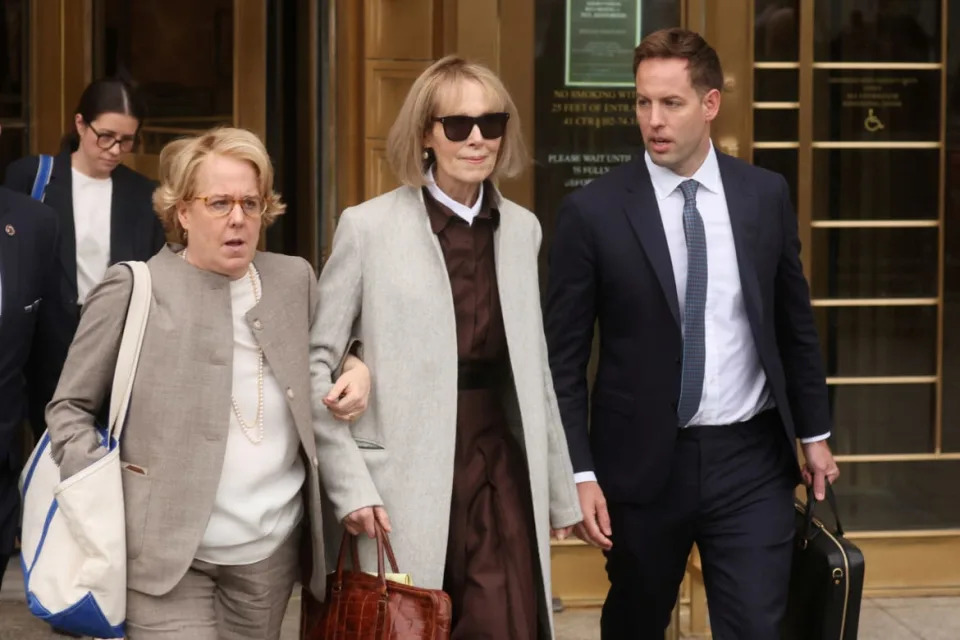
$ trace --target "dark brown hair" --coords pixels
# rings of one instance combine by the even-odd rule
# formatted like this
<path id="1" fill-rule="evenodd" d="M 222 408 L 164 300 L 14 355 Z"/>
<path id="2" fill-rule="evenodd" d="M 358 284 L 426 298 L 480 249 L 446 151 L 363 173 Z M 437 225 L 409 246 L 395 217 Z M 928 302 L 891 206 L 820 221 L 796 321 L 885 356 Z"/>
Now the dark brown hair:
<path id="1" fill-rule="evenodd" d="M 74 113 L 81 115 L 84 122 L 88 125 L 105 113 L 117 113 L 131 116 L 138 122 L 138 129 L 142 125 L 146 110 L 144 104 L 131 83 L 121 78 L 103 78 L 93 82 L 84 89 Z M 79 144 L 79 138 L 72 120 L 69 130 L 60 142 L 63 149 L 76 150 Z"/>
<path id="2" fill-rule="evenodd" d="M 633 72 L 635 77 L 640 63 L 649 59 L 683 59 L 687 61 L 691 84 L 695 90 L 702 94 L 714 89 L 722 92 L 724 81 L 723 74 L 719 58 L 716 52 L 698 33 L 680 28 L 670 28 L 656 31 L 646 36 L 634 50 Z"/>

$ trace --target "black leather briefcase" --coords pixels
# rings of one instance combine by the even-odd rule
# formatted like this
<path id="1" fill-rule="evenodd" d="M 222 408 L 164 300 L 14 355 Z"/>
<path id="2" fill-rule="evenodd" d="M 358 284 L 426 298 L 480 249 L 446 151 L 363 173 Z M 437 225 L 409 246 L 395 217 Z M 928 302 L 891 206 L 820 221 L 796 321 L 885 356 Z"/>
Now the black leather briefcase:
<path id="1" fill-rule="evenodd" d="M 813 515 L 818 504 L 809 487 L 807 505 L 797 500 L 795 520 L 796 532 L 787 612 L 782 629 L 782 640 L 853 640 L 857 638 L 864 578 L 864 558 L 859 548 L 844 537 L 838 514 L 833 490 L 828 485 L 827 502 L 833 511 L 836 526 L 833 530 Z"/>

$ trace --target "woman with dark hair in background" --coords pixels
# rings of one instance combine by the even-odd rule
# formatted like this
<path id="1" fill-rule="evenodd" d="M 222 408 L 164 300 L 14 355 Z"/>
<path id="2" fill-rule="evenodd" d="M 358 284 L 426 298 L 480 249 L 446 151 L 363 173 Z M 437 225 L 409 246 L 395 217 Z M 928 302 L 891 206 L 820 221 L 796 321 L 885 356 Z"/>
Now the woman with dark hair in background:
<path id="1" fill-rule="evenodd" d="M 121 79 L 100 79 L 88 85 L 82 94 L 75 112 L 74 129 L 64 136 L 59 154 L 53 157 L 45 187 L 41 167 L 43 156 L 28 156 L 8 165 L 4 186 L 41 200 L 55 211 L 59 220 L 62 312 L 55 315 L 62 324 L 57 330 L 68 339 L 76 332 L 79 321 L 79 310 L 91 289 L 100 282 L 109 266 L 117 262 L 130 260 L 147 261 L 166 243 L 163 228 L 153 210 L 152 197 L 155 185 L 149 178 L 120 164 L 134 148 L 146 112 L 132 87 Z M 39 440 L 45 427 L 41 419 L 32 419 L 31 426 L 35 440 Z M 63 361 L 43 363 L 44 367 L 59 374 Z M 56 629 L 53 637 L 61 637 Z"/>
<path id="2" fill-rule="evenodd" d="M 65 319 L 71 333 L 76 329 L 79 309 L 89 292 L 103 277 L 108 266 L 121 261 L 150 259 L 165 243 L 163 228 L 153 211 L 151 199 L 155 184 L 145 176 L 121 164 L 134 148 L 144 116 L 144 108 L 130 84 L 120 79 L 100 79 L 88 85 L 81 96 L 75 114 L 74 130 L 65 135 L 60 153 L 54 157 L 47 186 L 33 194 L 58 213 L 61 238 L 61 261 L 63 269 L 63 295 L 67 308 Z M 11 164 L 6 171 L 5 186 L 30 196 L 35 190 L 42 156 L 28 156 Z"/>

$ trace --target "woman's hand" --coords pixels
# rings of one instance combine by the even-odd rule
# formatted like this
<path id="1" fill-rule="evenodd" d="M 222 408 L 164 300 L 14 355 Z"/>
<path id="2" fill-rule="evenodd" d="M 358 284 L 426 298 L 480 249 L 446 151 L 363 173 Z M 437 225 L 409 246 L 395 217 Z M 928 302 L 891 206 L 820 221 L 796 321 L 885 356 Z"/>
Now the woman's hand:
<path id="1" fill-rule="evenodd" d="M 572 535 L 574 530 L 574 526 L 570 526 L 562 528 L 559 529 L 551 528 L 551 538 L 562 541 Z"/>
<path id="2" fill-rule="evenodd" d="M 351 422 L 360 416 L 367 409 L 371 384 L 370 371 L 360 359 L 350 354 L 346 359 L 343 368 L 343 372 L 323 402 L 334 417 L 342 421 Z"/>
<path id="3" fill-rule="evenodd" d="M 352 512 L 343 519 L 343 524 L 348 531 L 353 535 L 359 535 L 364 532 L 369 538 L 376 538 L 376 532 L 375 523 L 379 523 L 382 529 L 388 534 L 392 531 L 389 518 L 384 508 L 380 506 L 369 507 L 367 506 Z"/>

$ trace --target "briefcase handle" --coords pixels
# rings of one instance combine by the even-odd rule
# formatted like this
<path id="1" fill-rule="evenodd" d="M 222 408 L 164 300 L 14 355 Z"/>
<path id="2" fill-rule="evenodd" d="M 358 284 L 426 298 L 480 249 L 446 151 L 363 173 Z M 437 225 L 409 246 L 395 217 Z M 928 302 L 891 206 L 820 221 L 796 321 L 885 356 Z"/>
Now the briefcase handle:
<path id="1" fill-rule="evenodd" d="M 804 538 L 809 540 L 812 534 L 814 513 L 818 501 L 811 486 L 807 486 L 807 501 L 805 511 L 805 533 Z M 836 524 L 835 535 L 842 537 L 844 536 L 844 531 L 840 521 L 835 494 L 831 484 L 827 481 L 826 488 L 826 501 L 833 513 Z"/>

